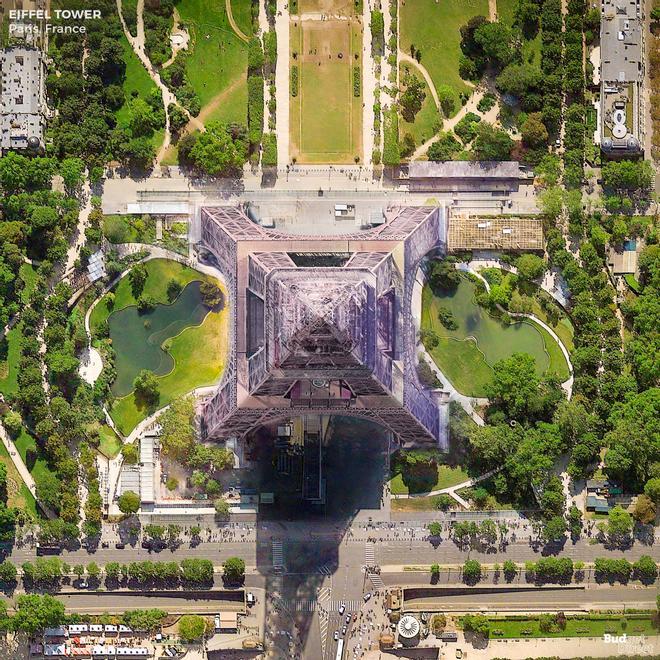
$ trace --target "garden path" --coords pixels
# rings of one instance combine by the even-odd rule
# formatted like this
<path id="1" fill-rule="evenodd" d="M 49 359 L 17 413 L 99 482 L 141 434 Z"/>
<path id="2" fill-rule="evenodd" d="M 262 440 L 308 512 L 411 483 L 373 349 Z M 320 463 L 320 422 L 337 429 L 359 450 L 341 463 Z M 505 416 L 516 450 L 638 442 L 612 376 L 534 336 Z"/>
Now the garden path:
<path id="1" fill-rule="evenodd" d="M 405 62 L 410 64 L 416 68 L 423 76 L 430 90 L 437 109 L 442 113 L 440 103 L 435 86 L 431 77 L 426 68 L 414 58 L 400 50 L 399 51 L 398 57 L 400 62 Z"/>
<path id="2" fill-rule="evenodd" d="M 275 19 L 275 27 L 277 43 L 276 90 L 276 127 L 278 156 L 277 161 L 279 167 L 285 167 L 289 162 L 289 142 L 290 138 L 289 119 L 290 84 L 290 70 L 289 55 L 290 45 L 288 0 L 277 0 L 277 11 Z"/>
<path id="3" fill-rule="evenodd" d="M 232 28 L 236 34 L 240 39 L 246 43 L 248 43 L 249 39 L 242 31 L 236 22 L 233 16 L 232 11 L 231 4 L 231 0 L 225 0 L 225 6 L 228 20 Z"/>

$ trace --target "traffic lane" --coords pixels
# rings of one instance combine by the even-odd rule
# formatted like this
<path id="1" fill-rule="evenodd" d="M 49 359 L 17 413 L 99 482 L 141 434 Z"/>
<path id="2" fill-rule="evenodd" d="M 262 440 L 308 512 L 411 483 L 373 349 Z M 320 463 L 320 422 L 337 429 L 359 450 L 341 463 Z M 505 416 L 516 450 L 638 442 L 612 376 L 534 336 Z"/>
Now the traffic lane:
<path id="1" fill-rule="evenodd" d="M 609 586 L 605 588 L 588 588 L 577 590 L 546 589 L 542 588 L 513 593 L 461 594 L 455 595 L 443 593 L 442 597 L 424 597 L 405 601 L 405 606 L 420 609 L 435 607 L 445 610 L 455 610 L 468 609 L 498 611 L 509 610 L 517 611 L 549 609 L 566 609 L 585 610 L 596 609 L 600 606 L 615 609 L 631 608 L 640 609 L 655 607 L 657 590 L 653 588 L 630 586 Z"/>

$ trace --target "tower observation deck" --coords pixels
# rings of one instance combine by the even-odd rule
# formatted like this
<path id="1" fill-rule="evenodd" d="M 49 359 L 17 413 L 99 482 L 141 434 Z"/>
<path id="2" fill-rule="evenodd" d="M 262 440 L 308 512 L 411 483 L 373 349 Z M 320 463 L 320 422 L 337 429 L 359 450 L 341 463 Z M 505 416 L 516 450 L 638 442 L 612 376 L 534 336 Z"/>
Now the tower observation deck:
<path id="1" fill-rule="evenodd" d="M 423 257 L 433 249 L 446 250 L 446 220 L 444 207 L 397 207 L 386 210 L 384 223 L 376 228 L 340 235 L 298 235 L 265 228 L 251 220 L 242 206 L 217 206 L 201 208 L 201 245 L 213 255 L 225 277 L 230 294 L 231 323 L 230 354 L 224 377 L 216 393 L 204 405 L 201 416 L 203 433 L 210 438 L 240 437 L 260 426 L 296 415 L 329 414 L 351 415 L 370 419 L 393 431 L 403 446 L 435 445 L 445 450 L 446 424 L 438 393 L 424 387 L 417 378 L 415 353 L 416 339 L 411 303 L 417 269 Z"/>

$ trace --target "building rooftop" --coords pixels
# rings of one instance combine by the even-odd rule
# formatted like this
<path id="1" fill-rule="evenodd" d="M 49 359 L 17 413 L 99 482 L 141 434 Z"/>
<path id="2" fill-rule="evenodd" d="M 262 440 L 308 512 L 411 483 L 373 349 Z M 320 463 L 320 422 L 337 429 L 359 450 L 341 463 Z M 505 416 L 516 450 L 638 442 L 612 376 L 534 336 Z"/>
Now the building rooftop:
<path id="1" fill-rule="evenodd" d="M 642 76 L 642 33 L 638 2 L 634 0 L 603 0 L 601 26 L 601 79 L 606 82 L 616 82 L 621 83 L 639 81 Z"/>
<path id="2" fill-rule="evenodd" d="M 10 47 L 1 52 L 0 59 L 0 67 L 2 74 L 2 101 L 0 113 L 0 145 L 4 150 L 13 149 L 38 148 L 42 143 L 45 121 L 43 110 L 45 104 L 43 96 L 44 72 L 43 58 L 40 50 L 27 47 Z"/>
<path id="3" fill-rule="evenodd" d="M 413 161 L 408 166 L 408 178 L 519 178 L 521 174 L 519 163 L 515 161 Z"/>
<path id="4" fill-rule="evenodd" d="M 543 250 L 543 234 L 542 221 L 537 218 L 512 217 L 508 218 L 482 218 L 465 214 L 453 214 L 449 217 L 448 228 L 448 251 L 465 250 Z"/>

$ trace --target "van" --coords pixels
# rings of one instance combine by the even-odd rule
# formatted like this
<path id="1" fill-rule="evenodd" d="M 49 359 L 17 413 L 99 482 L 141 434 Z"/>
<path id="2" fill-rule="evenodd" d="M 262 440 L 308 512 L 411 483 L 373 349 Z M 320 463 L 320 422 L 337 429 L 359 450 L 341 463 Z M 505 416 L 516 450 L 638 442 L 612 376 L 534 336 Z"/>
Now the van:
<path id="1" fill-rule="evenodd" d="M 248 606 L 252 606 L 255 602 L 255 598 L 252 592 L 248 592 L 246 597 L 246 601 Z"/>
<path id="2" fill-rule="evenodd" d="M 214 619 L 214 625 L 215 631 L 219 631 L 221 628 L 219 615 L 216 615 Z"/>

